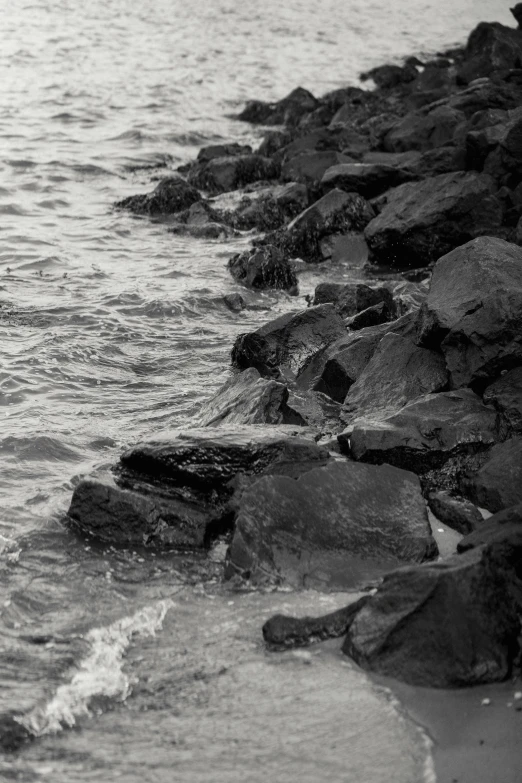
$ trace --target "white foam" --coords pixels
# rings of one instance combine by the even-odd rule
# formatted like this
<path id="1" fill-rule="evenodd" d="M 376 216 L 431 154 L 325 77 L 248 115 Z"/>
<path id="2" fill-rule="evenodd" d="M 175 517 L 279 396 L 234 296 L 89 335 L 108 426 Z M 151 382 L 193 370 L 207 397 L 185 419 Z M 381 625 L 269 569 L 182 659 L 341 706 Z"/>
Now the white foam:
<path id="1" fill-rule="evenodd" d="M 65 726 L 73 726 L 79 716 L 89 715 L 89 703 L 93 697 L 102 696 L 122 701 L 130 694 L 131 682 L 122 669 L 123 656 L 131 641 L 132 635 L 153 636 L 161 627 L 166 613 L 174 604 L 172 600 L 167 599 L 145 608 L 106 627 L 91 629 L 84 638 L 90 645 L 90 650 L 87 656 L 80 662 L 79 667 L 68 683 L 60 686 L 51 700 L 43 706 L 35 708 L 31 713 L 19 719 L 20 723 L 34 735 L 43 735 L 59 731 Z"/>

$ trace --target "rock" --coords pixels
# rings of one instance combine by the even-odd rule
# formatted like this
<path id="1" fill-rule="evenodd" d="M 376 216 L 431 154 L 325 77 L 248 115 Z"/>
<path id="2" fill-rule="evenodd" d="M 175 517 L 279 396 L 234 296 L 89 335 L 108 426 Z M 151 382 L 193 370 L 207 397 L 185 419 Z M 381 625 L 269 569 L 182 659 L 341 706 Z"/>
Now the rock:
<path id="1" fill-rule="evenodd" d="M 498 413 L 483 404 L 480 398 L 467 388 L 458 391 L 429 394 L 406 405 L 400 410 L 383 419 L 359 419 L 354 423 L 350 438 L 351 453 L 355 459 L 377 464 L 385 462 L 422 474 L 427 470 L 441 467 L 450 457 L 459 454 L 471 454 L 485 450 L 500 440 Z M 347 436 L 341 434 L 339 438 L 342 448 L 346 448 Z"/>
<path id="2" fill-rule="evenodd" d="M 269 180 L 277 178 L 280 173 L 280 166 L 271 159 L 254 154 L 238 155 L 214 158 L 193 167 L 189 172 L 188 180 L 191 185 L 213 194 L 231 191 L 262 180 Z"/>
<path id="3" fill-rule="evenodd" d="M 347 319 L 345 324 L 353 331 L 385 323 L 391 320 L 393 314 L 384 302 L 379 303 L 371 306 Z"/>
<path id="4" fill-rule="evenodd" d="M 485 78 L 481 78 L 474 81 L 465 89 L 455 93 L 447 98 L 444 103 L 448 106 L 464 113 L 467 118 L 471 118 L 477 111 L 492 109 L 499 109 L 504 110 L 513 109 L 520 105 L 520 88 L 514 85 Z"/>
<path id="5" fill-rule="evenodd" d="M 465 51 L 463 64 L 459 67 L 457 75 L 458 79 L 461 83 L 468 83 L 476 79 L 488 76 L 495 71 L 504 71 L 519 67 L 522 60 L 522 33 L 518 30 L 496 23 L 481 22 L 470 34 Z"/>
<path id="6" fill-rule="evenodd" d="M 285 581 L 295 586 L 318 587 L 341 587 L 353 584 L 369 574 L 381 573 L 385 563 L 418 562 L 435 555 L 437 550 L 430 530 L 417 476 L 388 466 L 376 467 L 341 461 L 333 461 L 324 468 L 311 470 L 296 480 L 279 476 L 260 479 L 242 494 L 240 501 L 234 536 L 227 556 L 226 579 L 238 573 L 256 583 Z"/>
<path id="7" fill-rule="evenodd" d="M 286 290 L 292 295 L 298 295 L 298 283 L 294 266 L 278 249 L 270 245 L 248 250 L 231 258 L 228 263 L 229 271 L 236 280 L 247 287 L 258 289 L 277 289 Z"/>
<path id="8" fill-rule="evenodd" d="M 306 186 L 299 183 L 289 183 L 284 185 L 278 185 L 265 188 L 261 188 L 254 192 L 245 194 L 237 208 L 232 211 L 225 211 L 223 216 L 227 223 L 240 230 L 250 230 L 254 228 L 263 231 L 270 231 L 280 227 L 307 208 L 309 200 Z"/>
<path id="9" fill-rule="evenodd" d="M 312 305 L 327 303 L 332 303 L 343 317 L 354 315 L 376 304 L 384 303 L 390 312 L 394 312 L 394 304 L 393 297 L 389 289 L 384 286 L 370 286 L 360 283 L 341 284 L 324 282 L 315 287 Z"/>
<path id="10" fill-rule="evenodd" d="M 350 388 L 344 402 L 341 418 L 346 425 L 359 418 L 366 418 L 373 422 L 384 419 L 397 412 L 405 405 L 424 395 L 440 391 L 447 385 L 448 375 L 443 358 L 438 354 L 416 346 L 410 338 L 391 333 L 383 336 L 372 357 L 356 381 Z"/>
<path id="11" fill-rule="evenodd" d="M 469 533 L 483 524 L 483 518 L 477 507 L 469 501 L 463 498 L 456 498 L 446 491 L 431 492 L 428 498 L 428 502 L 430 509 L 437 518 L 443 523 L 449 527 L 464 535 Z"/>
<path id="12" fill-rule="evenodd" d="M 390 676 L 416 686 L 448 688 L 469 686 L 506 680 L 510 675 L 518 646 L 517 642 L 520 626 L 516 605 L 510 596 L 511 568 L 490 549 L 477 549 L 464 555 L 458 555 L 440 562 L 402 568 L 387 575 L 375 594 L 356 615 L 343 646 L 343 652 L 351 657 L 363 668 L 381 675 Z"/>
<path id="13" fill-rule="evenodd" d="M 311 93 L 300 87 L 294 90 L 280 101 L 273 103 L 266 103 L 259 101 L 252 101 L 248 103 L 243 111 L 238 115 L 237 119 L 255 124 L 277 125 L 275 124 L 296 125 L 303 115 L 314 110 L 318 107 L 318 102 Z"/>
<path id="14" fill-rule="evenodd" d="M 367 72 L 361 73 L 360 77 L 363 82 L 371 78 L 379 89 L 387 90 L 414 81 L 417 77 L 418 73 L 415 67 L 409 64 L 404 66 L 400 66 L 392 64 L 386 64 L 384 65 L 375 67 Z"/>
<path id="15" fill-rule="evenodd" d="M 225 225 L 221 221 L 221 217 L 212 207 L 209 202 L 201 200 L 175 215 L 175 223 L 171 224 L 168 230 L 172 233 L 177 234 L 188 234 L 196 238 L 208 238 L 212 239 L 223 238 L 235 235 L 234 230 Z"/>
<path id="16" fill-rule="evenodd" d="M 486 175 L 473 172 L 455 172 L 440 175 L 415 183 L 406 183 L 389 192 L 386 204 L 378 216 L 371 220 L 365 230 L 365 237 L 375 262 L 405 267 L 425 266 L 436 261 L 439 257 L 479 235 L 498 232 L 502 221 L 502 204 L 492 193 L 494 186 L 492 180 Z"/>
<path id="17" fill-rule="evenodd" d="M 330 436 L 334 438 L 339 430 L 340 405 L 328 396 L 318 391 L 303 390 L 295 387 L 289 390 L 288 405 L 288 415 L 285 414 L 285 423 L 294 424 L 301 423 L 309 428 L 320 437 Z"/>
<path id="18" fill-rule="evenodd" d="M 296 618 L 279 614 L 272 617 L 264 624 L 262 629 L 263 637 L 269 649 L 279 650 L 304 646 L 331 638 L 343 636 L 347 633 L 353 620 L 357 613 L 369 599 L 369 596 L 363 596 L 358 600 L 327 615 L 316 618 L 307 617 L 301 618 Z"/>
<path id="19" fill-rule="evenodd" d="M 350 156 L 354 154 L 359 155 L 368 148 L 368 143 L 363 136 L 349 128 L 341 126 L 334 128 L 328 128 L 322 127 L 311 132 L 300 135 L 274 153 L 275 158 L 283 163 L 302 155 L 317 152 L 323 152 L 338 153 L 346 149 L 350 149 Z"/>
<path id="20" fill-rule="evenodd" d="M 306 424 L 294 411 L 290 410 L 287 405 L 289 394 L 286 386 L 273 380 L 264 379 L 254 367 L 232 376 L 200 410 L 198 420 L 198 426 L 203 427 L 210 426 L 258 424 Z"/>
<path id="21" fill-rule="evenodd" d="M 522 438 L 516 437 L 493 446 L 487 460 L 475 475 L 464 477 L 461 483 L 463 493 L 469 496 L 478 505 L 492 512 L 496 512 L 522 502 Z"/>
<path id="22" fill-rule="evenodd" d="M 482 387 L 495 378 L 505 369 L 522 362 L 522 342 L 520 338 L 520 325 L 522 321 L 522 248 L 493 237 L 480 237 L 440 258 L 435 266 L 428 296 L 419 313 L 419 340 L 423 345 L 440 348 L 444 354 L 450 374 L 450 381 L 453 388 L 465 386 Z"/>
<path id="23" fill-rule="evenodd" d="M 456 171 L 461 171 L 473 167 L 467 166 L 466 157 L 466 151 L 464 146 L 450 145 L 426 151 L 419 155 L 419 157 L 405 164 L 405 179 L 422 179 Z"/>
<path id="24" fill-rule="evenodd" d="M 237 294 L 229 294 L 224 296 L 223 300 L 226 306 L 233 312 L 241 312 L 246 307 L 246 303 L 242 296 L 236 293 Z"/>
<path id="25" fill-rule="evenodd" d="M 465 119 L 464 113 L 447 105 L 438 106 L 427 113 L 420 111 L 408 113 L 405 117 L 396 122 L 383 138 L 383 149 L 389 152 L 404 152 L 410 150 L 424 151 L 436 148 L 452 141 L 457 128 Z"/>
<path id="26" fill-rule="evenodd" d="M 28 742 L 35 738 L 17 719 L 23 716 L 12 713 L 2 713 L 0 716 L 0 751 L 4 754 L 16 753 Z"/>
<path id="27" fill-rule="evenodd" d="M 501 412 L 504 418 L 507 422 L 512 432 L 522 435 L 522 367 L 517 367 L 503 375 L 486 389 L 483 396 L 485 404 L 492 404 L 497 410 Z"/>
<path id="28" fill-rule="evenodd" d="M 325 151 L 317 151 L 301 154 L 290 159 L 283 163 L 281 170 L 281 176 L 284 182 L 293 181 L 303 183 L 313 190 L 314 189 L 318 190 L 322 179 L 326 171 L 332 167 L 341 164 L 351 163 L 354 160 L 348 156 L 336 151 L 327 150 Z"/>
<path id="29" fill-rule="evenodd" d="M 326 170 L 321 180 L 321 185 L 324 190 L 329 190 L 333 188 L 338 188 L 347 192 L 357 192 L 366 199 L 370 199 L 391 188 L 415 178 L 408 170 L 377 163 L 343 163 L 332 166 Z"/>
<path id="30" fill-rule="evenodd" d="M 498 512 L 482 522 L 479 527 L 462 538 L 457 545 L 457 552 L 462 553 L 475 548 L 498 543 L 507 543 L 517 548 L 519 556 L 522 549 L 522 504 L 517 504 Z"/>
<path id="31" fill-rule="evenodd" d="M 509 8 L 518 24 L 519 31 L 522 27 L 522 3 L 517 3 L 513 8 Z"/>
<path id="32" fill-rule="evenodd" d="M 127 209 L 137 214 L 145 214 L 153 216 L 168 215 L 182 211 L 201 199 L 199 192 L 184 180 L 178 177 L 168 177 L 161 180 L 151 193 L 132 196 L 126 198 L 116 203 L 115 207 Z"/>
<path id="33" fill-rule="evenodd" d="M 214 144 L 201 148 L 197 156 L 197 161 L 201 163 L 206 163 L 215 158 L 219 158 L 243 155 L 248 155 L 252 154 L 252 148 L 248 145 L 241 145 L 237 143 L 230 143 L 226 144 Z"/>
<path id="34" fill-rule="evenodd" d="M 326 304 L 309 308 L 299 312 L 285 314 L 261 327 L 254 332 L 239 335 L 232 350 L 232 364 L 240 369 L 255 367 L 263 376 L 296 378 L 303 371 L 314 354 L 346 333 L 345 324 L 332 305 Z"/>

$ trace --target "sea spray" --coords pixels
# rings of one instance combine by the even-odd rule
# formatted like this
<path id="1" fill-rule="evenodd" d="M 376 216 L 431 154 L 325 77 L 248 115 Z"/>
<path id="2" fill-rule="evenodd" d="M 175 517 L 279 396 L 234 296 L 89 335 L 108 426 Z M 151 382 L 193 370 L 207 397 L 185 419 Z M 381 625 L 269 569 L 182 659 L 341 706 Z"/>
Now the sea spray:
<path id="1" fill-rule="evenodd" d="M 85 636 L 85 640 L 90 646 L 89 654 L 79 663 L 79 669 L 74 673 L 69 682 L 59 687 L 50 701 L 43 706 L 36 708 L 18 720 L 31 734 L 38 736 L 59 731 L 65 726 L 72 727 L 78 717 L 89 714 L 89 704 L 93 697 L 101 696 L 124 701 L 130 693 L 131 682 L 123 670 L 123 657 L 134 635 L 145 637 L 154 635 L 161 627 L 166 613 L 175 603 L 167 598 L 151 606 L 147 606 L 132 615 L 121 619 L 106 627 L 91 629 Z"/>

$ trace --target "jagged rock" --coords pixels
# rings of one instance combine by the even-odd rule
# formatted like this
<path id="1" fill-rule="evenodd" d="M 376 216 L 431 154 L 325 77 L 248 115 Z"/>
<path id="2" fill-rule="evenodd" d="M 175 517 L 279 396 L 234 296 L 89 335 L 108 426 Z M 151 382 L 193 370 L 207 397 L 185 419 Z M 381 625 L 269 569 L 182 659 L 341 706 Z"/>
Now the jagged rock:
<path id="1" fill-rule="evenodd" d="M 383 138 L 383 149 L 389 152 L 404 152 L 410 150 L 424 151 L 439 147 L 453 140 L 456 129 L 465 119 L 464 113 L 447 105 L 438 106 L 427 113 L 420 111 L 410 113 L 393 125 Z"/>
<path id="2" fill-rule="evenodd" d="M 491 193 L 494 189 L 493 181 L 486 175 L 473 172 L 455 172 L 439 175 L 419 182 L 402 184 L 388 193 L 386 204 L 380 213 L 365 228 L 365 237 L 374 261 L 405 267 L 427 266 L 445 253 L 479 235 L 498 232 L 502 221 L 502 203 Z"/>
<path id="3" fill-rule="evenodd" d="M 503 375 L 486 389 L 483 396 L 485 404 L 493 404 L 496 409 L 500 411 L 507 422 L 511 430 L 516 433 L 522 434 L 522 367 L 518 367 Z"/>
<path id="4" fill-rule="evenodd" d="M 522 362 L 522 342 L 520 338 L 520 326 L 522 322 L 522 248 L 493 237 L 480 237 L 440 258 L 435 266 L 428 296 L 419 313 L 419 340 L 425 345 L 440 348 L 444 354 L 453 388 L 469 385 L 482 387 L 495 378 L 505 369 Z"/>
<path id="5" fill-rule="evenodd" d="M 288 413 L 285 418 L 285 422 L 305 425 L 320 436 L 335 436 L 339 430 L 340 405 L 328 396 L 318 391 L 303 390 L 298 388 L 289 389 L 288 405 Z"/>
<path id="6" fill-rule="evenodd" d="M 504 71 L 519 67 L 522 62 L 522 32 L 498 23 L 481 22 L 470 34 L 465 51 L 463 64 L 459 67 L 457 76 L 461 83 L 467 83 L 479 78 L 488 76 L 495 71 Z"/>
<path id="7" fill-rule="evenodd" d="M 263 625 L 262 631 L 264 639 L 270 649 L 286 649 L 304 646 L 331 638 L 343 636 L 347 633 L 357 613 L 369 599 L 369 596 L 363 596 L 358 600 L 327 615 L 316 618 L 307 617 L 301 618 L 296 618 L 279 614 L 272 617 Z"/>
<path id="8" fill-rule="evenodd" d="M 408 176 L 408 179 L 422 179 L 456 171 L 462 171 L 471 167 L 467 166 L 466 157 L 466 150 L 464 146 L 448 145 L 447 146 L 425 151 L 416 158 L 405 164 L 404 169 Z"/>
<path id="9" fill-rule="evenodd" d="M 482 78 L 474 81 L 465 89 L 450 95 L 443 103 L 448 106 L 463 112 L 469 119 L 478 111 L 490 109 L 499 109 L 504 110 L 513 109 L 520 105 L 520 87 L 503 82 L 493 81 L 487 78 Z"/>
<path id="10" fill-rule="evenodd" d="M 196 238 L 212 238 L 210 239 L 229 237 L 235 234 L 234 230 L 220 222 L 221 217 L 212 207 L 207 201 L 198 201 L 188 208 L 176 214 L 175 217 L 176 222 L 170 225 L 168 232 L 176 234 L 188 234 Z"/>
<path id="11" fill-rule="evenodd" d="M 325 468 L 313 469 L 296 480 L 279 476 L 262 478 L 243 493 L 240 500 L 234 536 L 229 550 L 225 575 L 229 578 L 237 573 L 257 583 L 268 581 L 286 581 L 294 585 L 313 587 L 327 587 L 352 585 L 364 575 L 382 573 L 385 563 L 418 562 L 435 555 L 437 550 L 429 525 L 418 478 L 410 473 L 387 466 L 376 467 L 341 461 L 331 461 Z"/>
<path id="12" fill-rule="evenodd" d="M 351 129 L 343 127 L 329 129 L 322 127 L 304 135 L 300 135 L 274 153 L 274 157 L 283 163 L 302 155 L 317 152 L 340 152 L 346 149 L 350 149 L 350 153 L 361 154 L 363 149 L 367 149 L 368 143 L 362 136 Z"/>
<path id="13" fill-rule="evenodd" d="M 452 496 L 448 491 L 437 491 L 429 494 L 428 503 L 431 510 L 438 519 L 449 527 L 464 535 L 469 533 L 483 524 L 483 518 L 477 507 L 469 501 L 463 498 L 459 498 Z"/>
<path id="14" fill-rule="evenodd" d="M 383 336 L 372 357 L 356 381 L 350 388 L 344 402 L 341 418 L 346 425 L 359 418 L 366 418 L 373 422 L 385 419 L 399 411 L 403 406 L 424 395 L 440 391 L 447 385 L 448 376 L 443 357 L 436 353 L 416 346 L 412 340 L 394 333 Z"/>
<path id="15" fill-rule="evenodd" d="M 238 115 L 237 119 L 255 124 L 278 125 L 276 124 L 295 125 L 303 115 L 314 110 L 318 107 L 318 102 L 311 93 L 300 87 L 295 89 L 284 98 L 274 103 L 267 103 L 260 101 L 250 101 L 242 112 Z"/>
<path id="16" fill-rule="evenodd" d="M 351 452 L 355 459 L 377 464 L 385 462 L 409 469 L 421 474 L 428 470 L 441 467 L 451 456 L 483 451 L 500 440 L 498 413 L 483 404 L 480 398 L 467 388 L 458 391 L 429 394 L 408 404 L 400 410 L 381 420 L 359 419 L 354 423 L 350 438 Z M 340 434 L 339 440 L 343 449 L 347 448 L 347 436 Z"/>
<path id="17" fill-rule="evenodd" d="M 280 173 L 280 166 L 270 158 L 266 158 L 256 154 L 247 154 L 214 158 L 196 165 L 191 169 L 188 175 L 188 181 L 192 185 L 213 194 L 235 190 L 257 181 L 276 179 Z"/>
<path id="18" fill-rule="evenodd" d="M 263 376 L 296 378 L 303 371 L 314 354 L 346 333 L 346 327 L 342 319 L 331 304 L 325 304 L 303 310 L 299 312 L 286 314 L 268 323 L 252 333 L 238 335 L 232 351 L 232 364 L 240 369 L 255 366 Z"/>
<path id="19" fill-rule="evenodd" d="M 408 170 L 379 163 L 343 163 L 334 165 L 326 170 L 321 180 L 322 190 L 329 190 L 333 188 L 338 188 L 347 192 L 356 192 L 368 200 L 393 187 L 415 178 Z"/>
<path id="20" fill-rule="evenodd" d="M 367 72 L 361 73 L 360 78 L 364 81 L 370 79 L 374 81 L 378 88 L 385 90 L 404 84 L 410 83 L 417 78 L 418 73 L 414 65 L 408 64 L 404 66 L 400 66 L 392 64 L 386 64 L 384 65 L 375 67 Z"/>
<path id="21" fill-rule="evenodd" d="M 226 306 L 233 312 L 241 312 L 246 306 L 246 302 L 240 294 L 234 293 L 236 294 L 229 294 L 224 296 L 223 300 Z"/>
<path id="22" fill-rule="evenodd" d="M 282 255 L 280 250 L 270 245 L 248 250 L 231 258 L 228 263 L 229 270 L 234 278 L 243 285 L 256 289 L 279 289 L 286 290 L 293 295 L 298 295 L 298 283 L 293 263 Z"/>
<path id="23" fill-rule="evenodd" d="M 307 208 L 309 200 L 306 186 L 299 183 L 290 183 L 283 185 L 278 185 L 260 189 L 244 195 L 239 204 L 234 210 L 224 211 L 223 216 L 227 223 L 240 230 L 250 230 L 254 228 L 264 231 L 270 231 L 280 227 Z"/>
<path id="24" fill-rule="evenodd" d="M 463 555 L 458 555 L 440 562 L 402 568 L 387 575 L 375 594 L 356 615 L 343 646 L 343 652 L 353 658 L 362 668 L 418 686 L 449 688 L 475 685 L 505 680 L 510 675 L 518 647 L 517 638 L 521 628 L 517 608 L 510 594 L 513 577 L 511 568 L 494 550 L 480 548 Z"/>
<path id="25" fill-rule="evenodd" d="M 522 502 L 522 438 L 516 437 L 493 446 L 487 460 L 475 475 L 464 477 L 461 483 L 464 494 L 468 495 L 478 505 L 492 512 L 496 512 Z"/>
<path id="26" fill-rule="evenodd" d="M 346 325 L 353 331 L 362 329 L 388 322 L 393 318 L 393 314 L 386 303 L 380 301 L 380 303 L 370 306 L 346 320 Z"/>
<path id="27" fill-rule="evenodd" d="M 522 552 L 522 504 L 517 504 L 498 512 L 482 522 L 480 526 L 460 540 L 457 545 L 457 552 L 462 553 L 474 548 L 492 544 L 508 542 Z"/>
<path id="28" fill-rule="evenodd" d="M 301 154 L 291 158 L 282 164 L 281 173 L 281 177 L 285 182 L 294 181 L 303 183 L 312 189 L 319 189 L 320 184 L 325 172 L 333 166 L 353 162 L 353 159 L 348 156 L 336 151 L 327 150 L 325 151 L 317 151 Z"/>
<path id="29" fill-rule="evenodd" d="M 237 143 L 228 143 L 226 144 L 215 144 L 206 146 L 201 148 L 197 156 L 197 161 L 201 163 L 205 163 L 215 158 L 219 158 L 243 155 L 248 155 L 252 154 L 252 148 L 248 145 L 241 145 Z"/>
<path id="30" fill-rule="evenodd" d="M 517 3 L 513 8 L 509 8 L 518 24 L 519 31 L 522 27 L 522 3 Z"/>
<path id="31" fill-rule="evenodd" d="M 360 283 L 339 284 L 335 283 L 320 283 L 315 289 L 312 305 L 327 303 L 332 303 L 336 309 L 344 318 L 361 312 L 367 308 L 380 303 L 386 304 L 390 313 L 394 313 L 394 300 L 391 292 L 386 286 L 370 286 Z"/>
<path id="32" fill-rule="evenodd" d="M 153 216 L 160 215 L 169 215 L 182 211 L 201 199 L 200 193 L 196 189 L 179 177 L 168 177 L 161 180 L 152 192 L 128 197 L 116 203 L 115 207 L 127 209 L 137 214 L 145 214 Z"/>
<path id="33" fill-rule="evenodd" d="M 255 368 L 250 368 L 240 373 L 232 376 L 200 410 L 198 420 L 198 426 L 211 426 L 257 424 L 306 424 L 294 411 L 289 409 L 287 405 L 289 394 L 286 386 L 274 380 L 264 379 Z"/>

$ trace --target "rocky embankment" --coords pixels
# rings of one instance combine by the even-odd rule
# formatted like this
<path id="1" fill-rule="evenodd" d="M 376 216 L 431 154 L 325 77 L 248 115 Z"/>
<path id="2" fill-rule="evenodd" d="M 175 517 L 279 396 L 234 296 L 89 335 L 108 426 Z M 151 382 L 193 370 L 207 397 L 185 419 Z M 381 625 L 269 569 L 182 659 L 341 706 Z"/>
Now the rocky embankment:
<path id="1" fill-rule="evenodd" d="M 415 684 L 448 687 L 503 680 L 512 674 L 521 656 L 522 571 L 522 30 L 483 22 L 472 32 L 466 46 L 423 61 L 411 57 L 403 66 L 384 65 L 364 75 L 376 89 L 348 87 L 317 98 L 300 87 L 278 103 L 249 102 L 237 120 L 270 126 L 257 150 L 231 142 L 202 148 L 196 160 L 160 182 L 151 193 L 127 198 L 116 207 L 169 221 L 165 230 L 208 238 L 251 232 L 252 248 L 229 259 L 231 277 L 249 289 L 279 289 L 298 296 L 298 264 L 329 264 L 307 307 L 297 301 L 295 310 L 237 338 L 231 349 L 232 376 L 183 431 L 162 432 L 126 451 L 112 471 L 101 470 L 77 484 L 67 518 L 74 529 L 115 545 L 208 549 L 218 537 L 229 537 L 223 578 L 258 585 L 312 586 L 319 589 L 376 588 L 355 605 L 323 618 L 272 618 L 263 629 L 269 646 L 285 647 L 343 635 L 343 651 L 364 668 Z M 440 560 L 427 508 L 463 536 L 454 555 Z M 350 265 L 365 246 L 369 259 L 350 284 L 332 284 L 327 275 L 337 265 Z M 225 297 L 230 310 L 241 310 L 245 301 L 237 294 Z M 513 10 L 517 22 L 522 19 L 522 3 Z"/>

